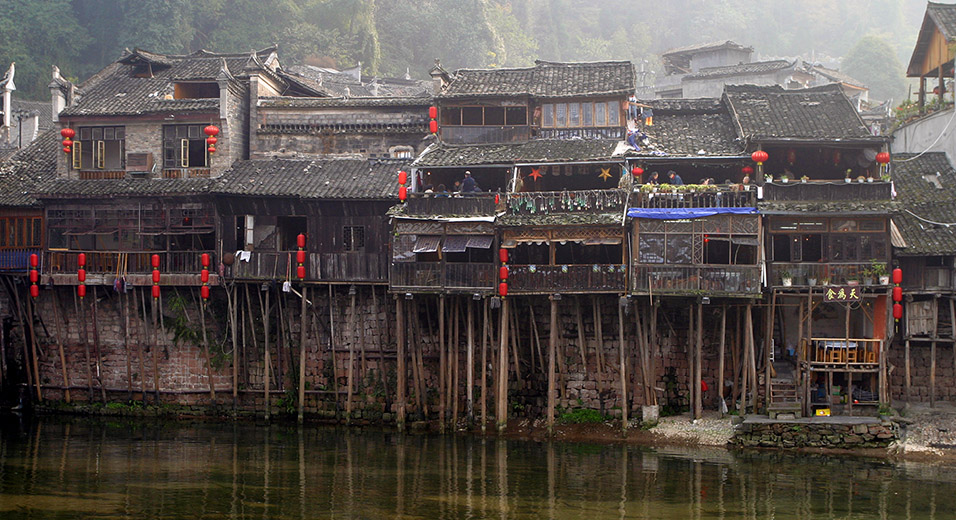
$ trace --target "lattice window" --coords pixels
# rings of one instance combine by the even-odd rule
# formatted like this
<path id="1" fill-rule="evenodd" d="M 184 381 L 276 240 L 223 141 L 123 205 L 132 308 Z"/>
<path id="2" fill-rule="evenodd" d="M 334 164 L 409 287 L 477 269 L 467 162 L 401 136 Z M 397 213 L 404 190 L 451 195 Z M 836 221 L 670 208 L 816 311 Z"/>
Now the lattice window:
<path id="1" fill-rule="evenodd" d="M 363 251 L 365 248 L 365 226 L 343 226 L 343 249 L 348 252 L 352 252 Z"/>

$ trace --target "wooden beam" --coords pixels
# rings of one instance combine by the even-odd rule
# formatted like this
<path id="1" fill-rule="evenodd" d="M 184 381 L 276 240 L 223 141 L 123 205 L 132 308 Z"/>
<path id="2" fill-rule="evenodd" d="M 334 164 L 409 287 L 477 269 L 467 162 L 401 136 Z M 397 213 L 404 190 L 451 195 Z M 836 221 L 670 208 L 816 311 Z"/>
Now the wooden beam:
<path id="1" fill-rule="evenodd" d="M 548 434 L 553 436 L 553 431 L 555 416 L 556 397 L 555 378 L 555 361 L 557 347 L 558 335 L 558 302 L 553 295 L 550 299 L 551 308 L 550 313 L 549 344 L 548 351 L 548 391 L 547 420 Z"/>
<path id="2" fill-rule="evenodd" d="M 719 340 L 718 380 L 718 408 L 722 416 L 725 404 L 724 401 L 725 353 L 726 318 L 726 304 L 721 307 L 721 324 Z"/>
<path id="3" fill-rule="evenodd" d="M 621 395 L 621 402 L 622 424 L 621 426 L 622 434 L 626 436 L 628 425 L 628 408 L 627 387 L 626 364 L 627 355 L 624 328 L 624 308 L 619 301 L 618 309 L 619 355 Z M 552 313 L 556 313 L 553 309 Z"/>
<path id="4" fill-rule="evenodd" d="M 466 413 L 469 426 L 474 422 L 474 367 L 474 319 L 473 302 L 470 298 L 467 300 L 466 309 L 467 316 L 466 325 L 467 329 L 466 334 L 467 341 L 466 362 Z"/>
<path id="5" fill-rule="evenodd" d="M 503 296 L 500 315 L 499 361 L 498 372 L 498 383 L 496 392 L 497 398 L 496 415 L 497 427 L 499 434 L 504 432 L 507 425 L 507 396 L 508 374 L 508 312 L 510 300 Z"/>
<path id="6" fill-rule="evenodd" d="M 305 379 L 307 329 L 306 327 L 307 307 L 307 287 L 304 283 L 301 290 L 300 321 L 299 369 L 298 396 L 298 409 L 297 420 L 300 425 L 304 422 Z M 235 351 L 235 326 L 233 321 L 233 325 L 234 353 Z M 234 387 L 236 381 L 234 376 Z"/>
<path id="7" fill-rule="evenodd" d="M 404 300 L 397 296 L 395 297 L 396 306 L 397 361 L 396 376 L 396 420 L 398 431 L 404 431 L 405 427 L 405 418 L 406 394 L 405 396 L 406 382 L 405 351 L 405 336 L 406 326 L 404 312 Z"/>

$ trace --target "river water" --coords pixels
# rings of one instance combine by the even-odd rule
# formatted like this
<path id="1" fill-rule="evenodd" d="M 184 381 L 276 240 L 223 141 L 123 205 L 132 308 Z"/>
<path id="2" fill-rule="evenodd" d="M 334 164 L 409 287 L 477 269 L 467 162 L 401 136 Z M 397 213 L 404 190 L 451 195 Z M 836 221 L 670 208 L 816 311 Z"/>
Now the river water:
<path id="1" fill-rule="evenodd" d="M 45 418 L 32 421 L 9 416 L 0 418 L 0 516 L 3 520 L 63 518 L 342 519 L 418 518 L 423 519 L 691 519 L 700 518 L 811 519 L 950 519 L 956 517 L 956 467 L 937 464 L 899 463 L 848 457 L 734 451 L 712 448 L 670 448 L 511 441 L 473 436 L 400 435 L 392 431 L 231 423 L 179 423 L 127 420 Z"/>

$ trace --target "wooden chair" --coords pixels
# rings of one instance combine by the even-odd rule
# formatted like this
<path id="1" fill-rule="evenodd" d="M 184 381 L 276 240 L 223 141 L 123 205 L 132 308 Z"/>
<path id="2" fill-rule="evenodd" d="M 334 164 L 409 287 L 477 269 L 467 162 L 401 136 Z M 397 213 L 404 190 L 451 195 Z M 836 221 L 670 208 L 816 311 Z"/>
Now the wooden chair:
<path id="1" fill-rule="evenodd" d="M 845 354 L 846 358 L 844 362 L 854 363 L 858 362 L 858 351 L 857 347 L 851 347 L 846 349 L 845 350 Z"/>

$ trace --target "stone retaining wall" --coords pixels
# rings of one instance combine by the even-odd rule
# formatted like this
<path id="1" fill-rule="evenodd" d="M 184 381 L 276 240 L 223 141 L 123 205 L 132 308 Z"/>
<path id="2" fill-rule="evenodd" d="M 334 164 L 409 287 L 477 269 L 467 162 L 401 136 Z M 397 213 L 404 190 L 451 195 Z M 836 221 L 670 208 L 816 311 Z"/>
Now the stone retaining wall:
<path id="1" fill-rule="evenodd" d="M 798 448 L 807 447 L 848 449 L 865 448 L 884 448 L 899 437 L 898 427 L 893 423 L 884 421 L 870 424 L 853 424 L 776 422 L 742 423 L 736 427 L 732 443 L 744 447 L 763 447 Z"/>

